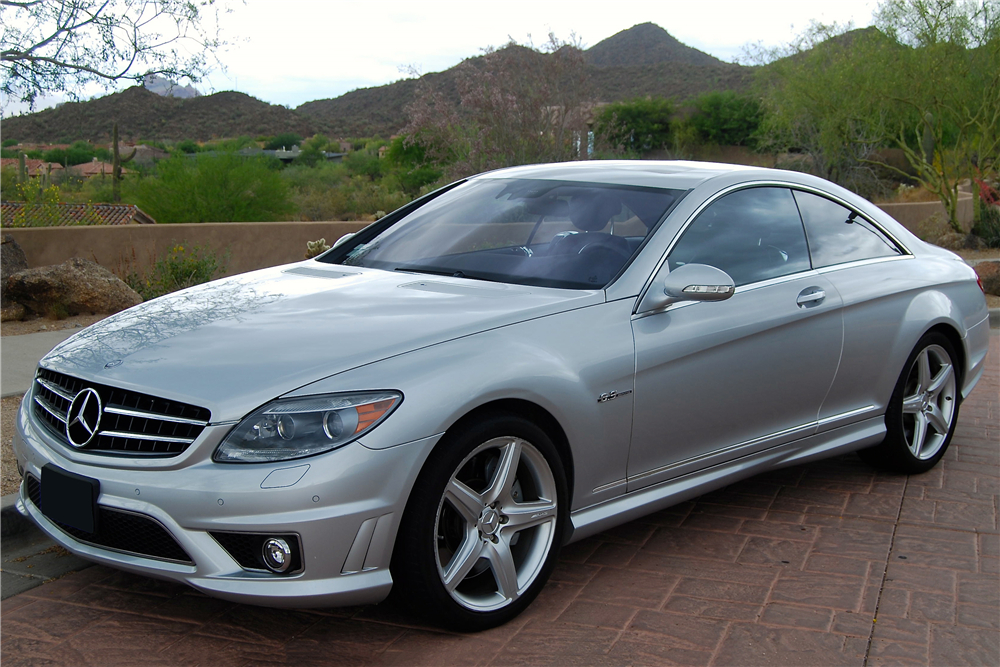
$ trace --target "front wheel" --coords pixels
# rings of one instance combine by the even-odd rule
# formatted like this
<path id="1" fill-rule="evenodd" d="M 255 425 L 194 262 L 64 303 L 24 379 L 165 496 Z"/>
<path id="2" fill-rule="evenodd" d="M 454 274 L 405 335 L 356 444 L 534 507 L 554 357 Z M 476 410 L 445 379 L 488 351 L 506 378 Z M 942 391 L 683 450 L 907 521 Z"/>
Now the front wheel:
<path id="1" fill-rule="evenodd" d="M 931 469 L 943 456 L 952 439 L 958 418 L 960 397 L 959 392 L 960 372 L 956 365 L 957 356 L 949 340 L 941 334 L 932 332 L 922 337 L 908 359 L 895 388 L 886 412 L 887 435 L 882 444 L 859 453 L 863 459 L 879 467 L 908 474 L 924 472 Z"/>
<path id="2" fill-rule="evenodd" d="M 433 455 L 418 480 L 410 500 L 393 557 L 393 573 L 415 609 L 422 614 L 431 613 L 439 623 L 459 630 L 480 630 L 499 625 L 519 614 L 539 592 L 554 567 L 566 518 L 566 482 L 559 456 L 549 437 L 533 423 L 518 417 L 497 415 L 448 437 Z"/>

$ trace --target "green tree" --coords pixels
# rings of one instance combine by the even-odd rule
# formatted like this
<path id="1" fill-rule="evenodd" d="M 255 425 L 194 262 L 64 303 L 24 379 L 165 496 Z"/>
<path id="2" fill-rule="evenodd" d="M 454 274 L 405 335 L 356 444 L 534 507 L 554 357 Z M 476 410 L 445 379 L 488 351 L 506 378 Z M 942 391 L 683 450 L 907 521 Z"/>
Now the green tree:
<path id="1" fill-rule="evenodd" d="M 284 149 L 289 150 L 295 145 L 302 145 L 302 137 L 295 133 L 283 133 L 275 136 L 265 145 L 265 149 L 270 150 L 279 150 Z"/>
<path id="2" fill-rule="evenodd" d="M 614 103 L 603 107 L 597 115 L 594 126 L 596 135 L 613 146 L 634 154 L 640 154 L 662 148 L 669 143 L 671 135 L 671 121 L 674 111 L 674 103 L 664 98 L 642 98 L 633 100 Z"/>
<path id="3" fill-rule="evenodd" d="M 773 62 L 758 70 L 757 81 L 766 112 L 758 134 L 765 149 L 806 153 L 810 167 L 818 173 L 865 195 L 875 194 L 877 151 L 886 147 L 901 147 L 922 184 L 941 198 L 954 229 L 962 229 L 956 218 L 959 180 L 978 174 L 995 175 L 1000 144 L 1000 0 L 883 0 L 875 14 L 875 27 L 860 31 L 847 31 L 844 27 L 815 25 L 790 46 L 762 54 Z"/>
<path id="4" fill-rule="evenodd" d="M 696 110 L 689 120 L 697 130 L 702 141 L 722 145 L 738 145 L 749 146 L 754 143 L 754 135 L 760 124 L 763 114 L 760 101 L 753 96 L 739 94 L 734 91 L 713 91 L 698 97 L 693 104 Z"/>
<path id="5" fill-rule="evenodd" d="M 136 187 L 135 202 L 159 222 L 223 222 L 284 220 L 292 208 L 288 186 L 270 160 L 263 158 L 246 158 L 234 153 L 222 153 L 217 155 L 201 154 L 194 159 L 176 156 L 158 163 L 155 178 L 146 178 Z"/>

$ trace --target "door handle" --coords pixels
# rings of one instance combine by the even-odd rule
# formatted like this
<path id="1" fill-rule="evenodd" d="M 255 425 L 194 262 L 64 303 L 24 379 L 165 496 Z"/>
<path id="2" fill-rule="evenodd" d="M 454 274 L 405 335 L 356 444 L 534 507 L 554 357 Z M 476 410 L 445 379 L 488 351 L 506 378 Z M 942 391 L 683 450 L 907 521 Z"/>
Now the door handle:
<path id="1" fill-rule="evenodd" d="M 802 306 L 820 302 L 825 299 L 825 291 L 821 289 L 816 289 L 813 291 L 804 291 L 798 295 L 796 301 L 797 305 Z"/>

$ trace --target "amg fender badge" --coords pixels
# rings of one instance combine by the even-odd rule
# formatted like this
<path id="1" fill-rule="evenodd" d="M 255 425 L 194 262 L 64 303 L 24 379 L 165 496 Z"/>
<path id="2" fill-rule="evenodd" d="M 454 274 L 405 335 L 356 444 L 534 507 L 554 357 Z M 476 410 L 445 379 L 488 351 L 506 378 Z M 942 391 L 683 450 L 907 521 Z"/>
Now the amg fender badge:
<path id="1" fill-rule="evenodd" d="M 602 403 L 610 401 L 615 399 L 621 396 L 624 396 L 632 393 L 632 389 L 620 392 L 614 391 L 602 393 L 597 400 L 598 403 Z"/>

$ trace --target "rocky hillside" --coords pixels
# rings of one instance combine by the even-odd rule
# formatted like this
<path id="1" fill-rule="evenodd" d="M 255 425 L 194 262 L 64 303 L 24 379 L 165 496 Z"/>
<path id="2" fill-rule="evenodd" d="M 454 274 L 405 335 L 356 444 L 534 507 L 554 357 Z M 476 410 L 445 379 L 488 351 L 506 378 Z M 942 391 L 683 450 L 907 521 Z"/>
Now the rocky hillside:
<path id="1" fill-rule="evenodd" d="M 717 66 L 726 64 L 714 57 L 681 43 L 660 26 L 647 22 L 617 33 L 586 50 L 585 55 L 588 63 L 600 67 L 611 67 L 645 65 L 665 63 L 683 63 L 702 66 Z"/>
<path id="2" fill-rule="evenodd" d="M 113 121 L 117 120 L 126 139 L 195 140 L 203 141 L 221 137 L 272 135 L 291 131 L 306 137 L 320 131 L 332 137 L 388 136 L 399 132 L 406 123 L 405 107 L 411 103 L 418 88 L 418 80 L 409 79 L 381 86 L 354 90 L 336 98 L 307 102 L 293 111 L 279 105 L 271 105 L 241 93 L 227 92 L 188 99 L 161 97 L 139 87 L 88 102 L 72 103 L 28 115 L 3 120 L 3 136 L 29 142 L 67 142 L 78 139 L 108 141 Z M 682 101 L 711 90 L 743 90 L 749 85 L 749 68 L 724 62 L 681 43 L 661 27 L 646 22 L 611 36 L 583 52 L 598 102 L 613 102 L 637 97 L 662 96 Z M 423 80 L 457 100 L 457 66 L 443 72 L 424 75 Z"/>
<path id="3" fill-rule="evenodd" d="M 109 142 L 113 122 L 118 121 L 120 134 L 127 140 L 152 139 L 173 141 L 188 139 L 202 141 L 223 137 L 271 135 L 289 131 L 306 137 L 319 131 L 315 121 L 282 106 L 268 104 L 243 93 L 229 91 L 187 99 L 160 96 L 141 87 L 133 87 L 122 92 L 93 100 L 66 104 L 31 114 L 3 119 L 3 136 L 25 142 L 54 142 L 65 143 L 80 139 L 101 142 Z"/>

